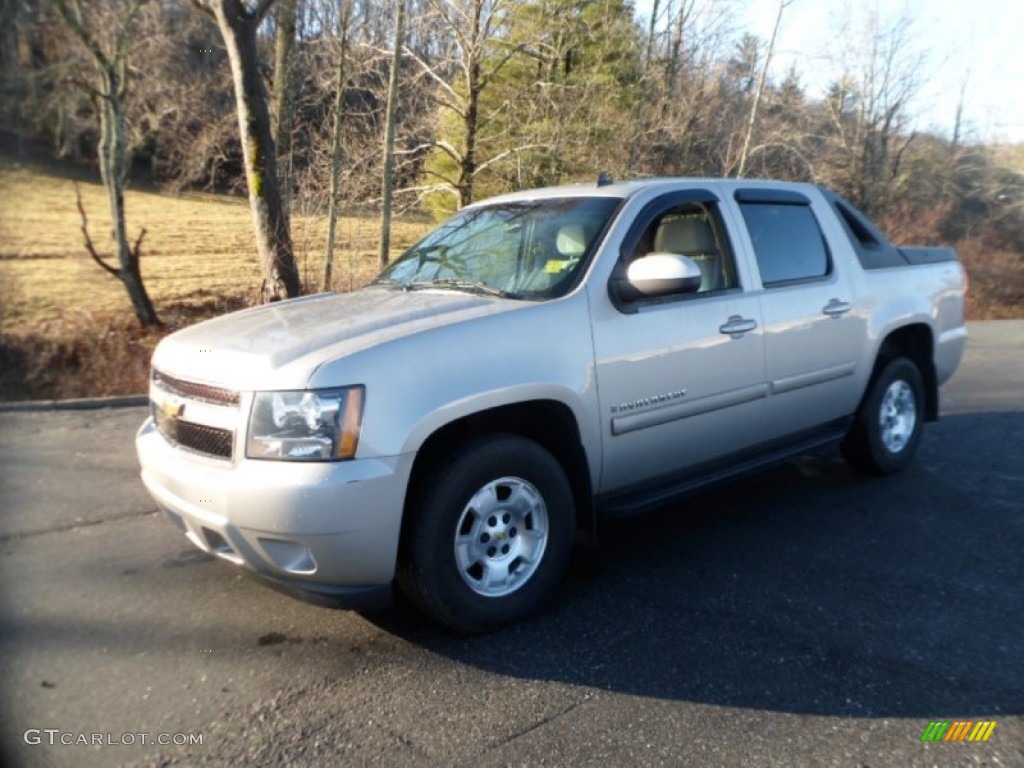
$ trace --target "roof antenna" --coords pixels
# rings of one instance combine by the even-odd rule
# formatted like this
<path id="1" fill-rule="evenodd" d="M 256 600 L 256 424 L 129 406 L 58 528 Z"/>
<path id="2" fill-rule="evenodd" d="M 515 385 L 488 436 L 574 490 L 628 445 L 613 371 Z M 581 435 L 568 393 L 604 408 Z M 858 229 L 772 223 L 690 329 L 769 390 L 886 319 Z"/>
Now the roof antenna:
<path id="1" fill-rule="evenodd" d="M 610 185 L 614 183 L 614 181 L 610 174 L 603 170 L 599 172 L 597 182 L 597 186 L 600 187 Z"/>

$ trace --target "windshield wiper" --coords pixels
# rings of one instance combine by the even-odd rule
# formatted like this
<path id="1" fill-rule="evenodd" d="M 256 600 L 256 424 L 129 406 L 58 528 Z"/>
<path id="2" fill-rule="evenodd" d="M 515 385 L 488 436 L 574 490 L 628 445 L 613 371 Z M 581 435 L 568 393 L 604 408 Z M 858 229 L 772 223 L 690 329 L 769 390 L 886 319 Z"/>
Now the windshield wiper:
<path id="1" fill-rule="evenodd" d="M 484 283 L 460 278 L 435 278 L 428 281 L 419 281 L 408 284 L 408 289 L 425 288 L 440 286 L 448 287 L 458 290 L 464 290 L 470 292 L 510 299 L 521 299 L 519 294 L 495 288 Z"/>

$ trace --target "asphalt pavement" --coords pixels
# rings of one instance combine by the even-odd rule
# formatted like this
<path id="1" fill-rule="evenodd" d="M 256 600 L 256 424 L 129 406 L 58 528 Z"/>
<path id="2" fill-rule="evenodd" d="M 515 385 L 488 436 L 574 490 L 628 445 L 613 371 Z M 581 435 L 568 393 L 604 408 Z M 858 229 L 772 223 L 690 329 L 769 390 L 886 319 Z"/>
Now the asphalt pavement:
<path id="1" fill-rule="evenodd" d="M 927 427 L 917 462 L 897 478 L 857 476 L 829 449 L 647 515 L 607 524 L 598 550 L 576 560 L 552 610 L 533 620 L 491 636 L 459 639 L 431 625 L 404 606 L 366 615 L 318 608 L 275 592 L 237 568 L 199 553 L 155 511 L 138 478 L 131 437 L 146 415 L 143 408 L 0 413 L 0 764 L 37 766 L 182 765 L 619 766 L 1024 766 L 1024 320 L 973 324 L 965 362 L 942 393 L 943 420 Z M 996 721 L 988 742 L 921 742 L 930 721 Z"/>

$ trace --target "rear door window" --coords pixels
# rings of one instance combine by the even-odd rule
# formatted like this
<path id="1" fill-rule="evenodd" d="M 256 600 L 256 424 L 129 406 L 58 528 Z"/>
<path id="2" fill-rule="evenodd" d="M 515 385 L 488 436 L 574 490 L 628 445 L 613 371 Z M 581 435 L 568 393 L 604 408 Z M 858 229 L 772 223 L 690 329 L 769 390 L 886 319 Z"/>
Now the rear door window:
<path id="1" fill-rule="evenodd" d="M 820 227 L 809 205 L 792 203 L 760 202 L 741 202 L 740 206 L 754 249 L 763 284 L 768 287 L 825 277 L 830 271 L 830 261 L 828 249 Z"/>

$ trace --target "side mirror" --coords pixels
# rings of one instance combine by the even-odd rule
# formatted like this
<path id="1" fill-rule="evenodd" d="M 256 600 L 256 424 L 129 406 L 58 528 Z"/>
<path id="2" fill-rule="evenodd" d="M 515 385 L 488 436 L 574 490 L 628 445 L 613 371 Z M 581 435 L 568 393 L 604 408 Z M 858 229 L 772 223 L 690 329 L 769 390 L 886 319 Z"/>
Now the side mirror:
<path id="1" fill-rule="evenodd" d="M 699 266 L 691 259 L 680 254 L 664 253 L 651 253 L 632 262 L 626 272 L 626 276 L 614 279 L 616 291 L 622 299 L 652 298 L 678 294 L 695 292 L 700 288 L 702 276 Z"/>

